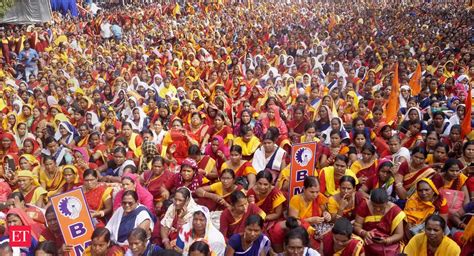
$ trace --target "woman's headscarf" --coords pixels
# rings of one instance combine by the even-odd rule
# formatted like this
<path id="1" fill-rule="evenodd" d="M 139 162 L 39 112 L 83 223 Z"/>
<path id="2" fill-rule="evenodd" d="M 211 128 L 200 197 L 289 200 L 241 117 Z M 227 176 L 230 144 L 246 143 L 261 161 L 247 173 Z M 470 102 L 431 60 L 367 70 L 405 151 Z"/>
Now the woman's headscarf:
<path id="1" fill-rule="evenodd" d="M 40 183 L 38 181 L 38 177 L 36 177 L 32 171 L 28 170 L 22 170 L 17 172 L 17 177 L 27 177 L 32 179 L 33 181 L 33 183 L 32 184 L 37 187 L 41 186 L 40 185 Z"/>
<path id="2" fill-rule="evenodd" d="M 76 129 L 71 123 L 63 121 L 63 122 L 60 123 L 57 129 L 54 137 L 56 140 L 60 140 L 62 137 L 62 136 L 59 130 L 60 130 L 60 127 L 62 127 L 67 130 L 67 131 L 69 134 L 66 140 L 66 143 L 69 144 L 73 141 L 74 137 L 80 136 L 79 135 Z"/>
<path id="3" fill-rule="evenodd" d="M 74 184 L 79 184 L 80 180 L 80 176 L 81 176 L 77 167 L 76 167 L 73 165 L 70 164 L 66 165 L 62 166 L 61 165 L 60 170 L 63 174 L 64 176 L 64 171 L 67 169 L 71 169 L 75 174 L 76 176 L 74 182 Z"/>
<path id="4" fill-rule="evenodd" d="M 131 114 L 128 118 L 126 122 L 130 123 L 131 127 L 132 125 L 132 130 L 136 130 L 140 132 L 145 128 L 144 125 L 147 117 L 142 108 L 140 107 L 136 107 L 132 109 Z M 139 112 L 139 121 L 137 126 L 134 121 L 133 112 L 136 110 L 140 111 Z"/>
<path id="5" fill-rule="evenodd" d="M 219 144 L 217 150 L 219 150 L 223 152 L 227 159 L 230 155 L 230 151 L 229 148 L 225 145 L 224 140 L 221 136 L 217 135 L 216 135 L 214 136 L 213 136 L 209 143 L 206 147 L 205 150 L 205 154 L 215 159 L 218 159 L 218 157 L 216 153 L 212 151 L 212 141 L 213 141 L 217 140 Z"/>
<path id="6" fill-rule="evenodd" d="M 82 156 L 84 161 L 87 163 L 89 162 L 90 158 L 89 154 L 86 148 L 82 147 L 75 147 L 73 150 L 73 152 L 77 152 L 81 153 Z"/>
<path id="7" fill-rule="evenodd" d="M 122 181 L 126 178 L 132 180 L 135 185 L 135 190 L 137 194 L 139 199 L 139 203 L 143 204 L 150 212 L 154 213 L 153 198 L 153 197 L 149 191 L 143 187 L 140 183 L 139 177 L 137 174 L 131 173 L 127 173 L 122 176 Z M 122 188 L 116 195 L 114 201 L 114 210 L 120 207 L 122 198 L 125 191 Z"/>
<path id="8" fill-rule="evenodd" d="M 209 209 L 203 206 L 199 206 L 192 214 L 191 221 L 185 224 L 179 232 L 178 237 L 176 242 L 176 246 L 182 249 L 183 255 L 189 255 L 189 248 L 194 242 L 199 241 L 203 241 L 207 243 L 212 251 L 218 255 L 222 255 L 224 253 L 226 245 L 224 236 L 222 234 L 212 223 L 212 218 L 211 220 Z M 197 239 L 193 238 L 193 222 L 194 214 L 198 212 L 203 213 L 206 219 L 206 225 L 204 238 Z"/>
<path id="9" fill-rule="evenodd" d="M 18 216 L 22 222 L 23 226 L 30 226 L 31 228 L 33 238 L 34 238 L 38 241 L 40 237 L 42 232 L 46 229 L 44 226 L 34 221 L 27 215 L 25 211 L 19 208 L 13 208 L 9 210 L 7 214 L 7 219 L 9 215 L 14 214 Z M 4 234 L 8 234 L 8 230 L 9 226 L 7 224 L 7 228 Z"/>
<path id="10" fill-rule="evenodd" d="M 159 155 L 155 144 L 153 141 L 146 141 L 141 145 L 142 151 L 142 158 L 140 166 L 139 173 L 149 169 L 148 163 L 153 160 L 154 157 Z"/>
<path id="11" fill-rule="evenodd" d="M 0 136 L 0 141 L 2 141 L 4 139 L 9 139 L 11 142 L 10 146 L 7 151 L 6 153 L 18 153 L 19 149 L 15 139 L 14 135 L 8 132 L 4 133 Z"/>
<path id="12" fill-rule="evenodd" d="M 20 161 L 23 158 L 28 161 L 29 164 L 33 167 L 40 166 L 40 162 L 39 161 L 34 155 L 30 154 L 22 154 L 19 158 Z"/>
<path id="13" fill-rule="evenodd" d="M 272 105 L 268 107 L 274 111 L 274 126 L 279 129 L 280 135 L 282 135 L 289 133 L 288 132 L 286 125 L 282 119 L 280 115 L 280 109 L 279 107 L 275 105 Z M 271 126 L 270 124 L 271 120 L 267 117 L 262 119 L 262 123 L 264 128 L 264 133 L 266 133 L 266 130 Z"/>

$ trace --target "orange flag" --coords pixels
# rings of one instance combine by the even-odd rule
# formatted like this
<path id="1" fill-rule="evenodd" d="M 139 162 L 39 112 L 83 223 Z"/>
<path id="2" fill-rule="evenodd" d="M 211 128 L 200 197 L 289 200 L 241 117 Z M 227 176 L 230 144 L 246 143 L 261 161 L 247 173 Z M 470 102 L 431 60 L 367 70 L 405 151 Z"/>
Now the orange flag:
<path id="1" fill-rule="evenodd" d="M 387 105 L 386 114 L 386 121 L 391 122 L 395 121 L 398 115 L 399 107 L 399 91 L 400 85 L 398 79 L 399 75 L 398 74 L 398 63 L 395 64 L 395 69 L 394 76 L 392 82 L 392 86 Z"/>
<path id="2" fill-rule="evenodd" d="M 336 20 L 333 14 L 330 14 L 329 20 L 328 31 L 331 32 L 332 32 L 332 31 L 336 24 Z"/>
<path id="3" fill-rule="evenodd" d="M 472 103 L 472 101 L 471 89 L 469 86 L 468 90 L 468 94 L 465 101 L 466 108 L 464 117 L 463 121 L 461 125 L 461 138 L 463 138 L 467 135 L 472 131 L 471 124 Z"/>
<path id="4" fill-rule="evenodd" d="M 409 85 L 411 88 L 413 95 L 417 95 L 420 93 L 421 89 L 421 73 L 422 75 L 421 67 L 420 63 L 417 63 L 417 67 L 409 82 Z"/>

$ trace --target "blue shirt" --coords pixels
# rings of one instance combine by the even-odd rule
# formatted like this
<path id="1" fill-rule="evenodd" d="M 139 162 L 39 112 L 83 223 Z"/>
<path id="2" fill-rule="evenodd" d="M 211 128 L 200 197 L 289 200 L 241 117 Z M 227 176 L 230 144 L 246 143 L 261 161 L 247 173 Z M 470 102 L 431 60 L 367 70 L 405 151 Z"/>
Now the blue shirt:
<path id="1" fill-rule="evenodd" d="M 21 51 L 18 57 L 18 59 L 19 61 L 24 63 L 26 67 L 35 67 L 37 66 L 36 62 L 39 58 L 37 51 L 31 48 L 30 49 Z"/>

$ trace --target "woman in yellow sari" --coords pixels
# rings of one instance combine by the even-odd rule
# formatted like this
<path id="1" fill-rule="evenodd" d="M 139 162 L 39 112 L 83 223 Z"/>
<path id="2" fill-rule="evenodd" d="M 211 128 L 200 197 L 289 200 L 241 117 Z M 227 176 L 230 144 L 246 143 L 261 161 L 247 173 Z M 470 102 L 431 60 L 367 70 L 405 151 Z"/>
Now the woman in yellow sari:
<path id="1" fill-rule="evenodd" d="M 28 170 L 32 172 L 37 178 L 38 176 L 40 167 L 40 163 L 37 158 L 33 155 L 29 154 L 22 154 L 19 159 L 19 166 L 21 170 Z"/>
<path id="2" fill-rule="evenodd" d="M 242 126 L 240 130 L 240 136 L 234 139 L 233 145 L 240 146 L 242 150 L 242 158 L 246 160 L 250 160 L 253 156 L 256 150 L 257 150 L 261 143 L 258 137 L 255 136 L 253 130 L 250 126 Z"/>
<path id="3" fill-rule="evenodd" d="M 447 220 L 449 209 L 446 199 L 441 195 L 431 179 L 423 178 L 416 183 L 416 193 L 414 194 L 408 199 L 404 210 L 407 216 L 407 226 L 406 233 L 409 238 L 413 235 L 417 234 L 423 230 L 425 221 L 430 214 L 438 213 L 443 219 Z"/>
<path id="4" fill-rule="evenodd" d="M 39 179 L 41 186 L 47 190 L 48 192 L 47 196 L 49 197 L 54 195 L 60 191 L 63 186 L 65 182 L 62 171 L 58 167 L 55 160 L 51 156 L 47 156 L 43 158 L 44 168 L 41 168 L 39 172 Z"/>
<path id="5" fill-rule="evenodd" d="M 233 145 L 230 149 L 230 159 L 222 164 L 220 174 L 225 169 L 231 169 L 234 171 L 236 178 L 244 177 L 247 179 L 248 185 L 245 189 L 250 189 L 255 185 L 257 172 L 256 171 L 250 162 L 242 159 L 242 148 L 237 145 Z"/>
<path id="6" fill-rule="evenodd" d="M 231 204 L 230 195 L 235 191 L 242 191 L 243 187 L 235 183 L 236 179 L 236 175 L 232 169 L 224 169 L 220 176 L 220 181 L 212 184 L 208 186 L 197 188 L 196 195 L 200 198 L 197 200 L 198 204 L 206 206 L 210 211 L 222 210 L 227 208 L 231 208 Z"/>
<path id="7" fill-rule="evenodd" d="M 347 168 L 348 157 L 343 155 L 337 155 L 335 158 L 334 165 L 332 166 L 326 167 L 321 170 L 319 174 L 320 188 L 321 186 L 320 192 L 327 196 L 332 196 L 336 194 L 339 190 L 339 181 L 341 177 L 346 175 L 351 176 L 356 180 L 356 184 L 359 183 L 357 178 L 355 174 L 351 170 Z"/>
<path id="8" fill-rule="evenodd" d="M 25 203 L 27 203 L 31 205 L 35 205 L 42 208 L 45 204 L 47 197 L 47 192 L 39 183 L 36 176 L 29 170 L 23 170 L 17 172 L 16 177 L 17 175 L 17 180 L 18 188 L 14 192 L 20 191 L 23 194 L 25 199 Z"/>
<path id="9" fill-rule="evenodd" d="M 426 219 L 425 224 L 425 232 L 418 234 L 411 238 L 404 250 L 405 255 L 427 256 L 430 255 L 439 256 L 443 255 L 456 256 L 460 255 L 461 250 L 458 244 L 450 238 L 443 233 L 446 228 L 446 222 L 443 218 L 438 215 L 431 215 Z"/>
<path id="10" fill-rule="evenodd" d="M 5 118 L 3 119 L 2 124 L 3 130 L 6 131 L 12 132 L 15 130 L 17 123 L 18 125 L 17 114 L 14 112 L 9 112 Z"/>

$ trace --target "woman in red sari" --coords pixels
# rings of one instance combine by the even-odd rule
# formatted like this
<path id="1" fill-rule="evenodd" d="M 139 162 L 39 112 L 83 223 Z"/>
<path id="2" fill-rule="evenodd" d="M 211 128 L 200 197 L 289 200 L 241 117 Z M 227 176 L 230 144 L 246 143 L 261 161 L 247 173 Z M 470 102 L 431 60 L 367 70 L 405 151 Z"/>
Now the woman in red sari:
<path id="1" fill-rule="evenodd" d="M 187 132 L 183 127 L 183 121 L 180 119 L 176 119 L 172 121 L 172 128 L 165 136 L 162 143 L 162 156 L 169 162 L 175 164 L 180 165 L 184 159 L 188 157 L 188 149 L 191 144 L 197 144 L 187 133 Z"/>
<path id="2" fill-rule="evenodd" d="M 84 184 L 83 186 L 84 190 L 84 195 L 89 208 L 91 217 L 95 219 L 98 223 L 96 227 L 100 226 L 104 227 L 106 223 L 105 217 L 110 215 L 112 212 L 113 203 L 112 205 L 112 188 L 108 187 L 104 184 L 98 184 L 98 175 L 96 171 L 90 169 L 85 171 L 83 176 Z"/>
<path id="3" fill-rule="evenodd" d="M 101 166 L 105 164 L 107 160 L 107 146 L 101 141 L 100 134 L 99 132 L 94 132 L 89 135 L 89 138 L 88 140 L 90 156 L 92 158 L 92 162 L 94 162 L 97 166 Z"/>
<path id="4" fill-rule="evenodd" d="M 190 116 L 191 116 L 191 120 L 189 124 L 186 128 L 190 137 L 194 139 L 199 145 L 201 148 L 206 145 L 202 145 L 203 140 L 208 131 L 209 127 L 207 124 L 203 123 L 203 118 L 201 117 L 201 113 L 197 112 L 193 112 Z"/>
<path id="5" fill-rule="evenodd" d="M 377 174 L 377 163 L 378 163 L 377 159 L 376 150 L 374 146 L 370 143 L 366 143 L 362 148 L 362 159 L 358 159 L 352 164 L 350 168 L 356 175 L 361 185 L 366 183 L 365 182 L 369 179 Z"/>
<path id="6" fill-rule="evenodd" d="M 396 181 L 400 180 L 404 181 L 402 183 L 396 182 L 395 186 L 400 189 L 400 199 L 406 199 L 412 195 L 416 192 L 416 186 L 417 182 L 424 178 L 430 178 L 436 174 L 436 171 L 426 164 L 425 160 L 426 158 L 426 150 L 421 147 L 417 147 L 412 151 L 411 155 L 411 159 L 410 164 L 406 161 L 400 164 L 399 167 L 398 172 L 395 177 Z"/>
<path id="7" fill-rule="evenodd" d="M 282 119 L 280 115 L 280 109 L 278 106 L 274 105 L 270 105 L 269 107 L 268 105 L 267 115 L 266 117 L 262 119 L 263 131 L 264 133 L 268 133 L 267 132 L 270 127 L 275 127 L 277 128 L 279 132 L 279 136 L 276 143 L 281 147 L 284 149 L 285 145 L 289 145 L 290 143 L 288 139 L 288 129 L 285 123 Z"/>
<path id="8" fill-rule="evenodd" d="M 403 238 L 404 233 L 403 222 L 407 215 L 396 205 L 390 202 L 386 190 L 379 188 L 372 191 L 370 200 L 363 203 L 356 209 L 356 217 L 354 225 L 354 232 L 364 239 L 365 243 L 364 249 L 367 255 L 398 255 L 401 251 L 401 246 L 400 242 Z"/>
<path id="9" fill-rule="evenodd" d="M 205 155 L 207 155 L 214 159 L 216 163 L 216 169 L 220 171 L 223 164 L 229 159 L 230 155 L 229 149 L 225 143 L 223 138 L 220 136 L 217 135 L 213 136 L 209 143 L 206 147 L 205 151 Z"/>
<path id="10" fill-rule="evenodd" d="M 256 185 L 252 188 L 248 190 L 247 194 L 250 203 L 254 203 L 266 213 L 265 221 L 266 223 L 266 230 L 268 230 L 278 221 L 282 220 L 283 216 L 283 207 L 286 199 L 283 193 L 276 187 L 272 185 L 273 177 L 271 173 L 267 170 L 263 170 L 258 173 L 256 177 Z"/>
<path id="11" fill-rule="evenodd" d="M 300 136 L 304 135 L 305 129 L 306 124 L 310 122 L 304 115 L 305 109 L 303 106 L 299 106 L 294 110 L 293 115 L 293 119 L 289 121 L 288 125 L 289 132 L 288 132 L 291 142 L 296 143 L 300 141 Z"/>
<path id="12" fill-rule="evenodd" d="M 351 223 L 348 219 L 344 218 L 340 218 L 335 221 L 332 231 L 323 236 L 321 246 L 319 252 L 323 255 L 329 255 L 352 256 L 365 256 L 363 245 L 364 246 L 363 240 L 359 237 L 353 234 L 353 227 Z"/>
<path id="13" fill-rule="evenodd" d="M 0 152 L 0 156 L 2 159 L 5 155 L 12 154 L 18 154 L 19 150 L 18 146 L 17 146 L 15 138 L 13 134 L 6 132 L 8 133 L 3 133 L 0 137 L 1 147 Z"/>
<path id="14" fill-rule="evenodd" d="M 226 125 L 226 119 L 225 114 L 221 111 L 219 111 L 214 118 L 214 123 L 210 128 L 208 133 L 204 138 L 202 144 L 202 145 L 206 145 L 209 140 L 209 138 L 213 138 L 215 136 L 219 136 L 223 139 L 225 144 L 229 146 L 229 147 L 232 146 L 233 138 L 233 133 L 232 128 Z"/>
<path id="15" fill-rule="evenodd" d="M 264 219 L 266 216 L 265 212 L 260 209 L 259 207 L 252 203 L 249 203 L 245 194 L 241 191 L 233 191 L 230 196 L 230 203 L 231 207 L 224 210 L 221 215 L 220 220 L 220 232 L 225 236 L 226 240 L 230 238 L 233 234 L 243 233 L 245 226 L 245 221 L 250 215 L 257 214 L 261 216 Z"/>
<path id="16" fill-rule="evenodd" d="M 155 156 L 152 161 L 152 169 L 145 171 L 142 175 L 143 185 L 153 196 L 155 202 L 165 200 L 169 198 L 171 189 L 172 189 L 172 184 L 173 174 L 167 169 L 165 165 L 164 160 L 161 156 Z"/>

